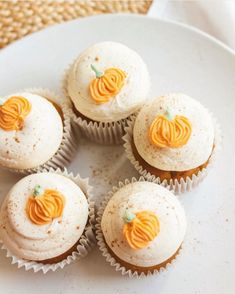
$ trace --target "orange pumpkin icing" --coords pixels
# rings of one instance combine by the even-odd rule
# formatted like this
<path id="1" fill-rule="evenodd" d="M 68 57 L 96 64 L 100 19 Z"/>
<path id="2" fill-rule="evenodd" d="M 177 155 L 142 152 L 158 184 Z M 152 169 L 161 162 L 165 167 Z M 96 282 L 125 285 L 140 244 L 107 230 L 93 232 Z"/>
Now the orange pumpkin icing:
<path id="1" fill-rule="evenodd" d="M 62 215 L 65 204 L 65 199 L 63 195 L 58 191 L 49 189 L 46 189 L 42 195 L 32 196 L 28 199 L 26 210 L 29 218 L 34 224 L 41 225 L 49 224 L 55 218 L 61 217 Z"/>
<path id="2" fill-rule="evenodd" d="M 191 124 L 187 117 L 177 115 L 171 120 L 164 115 L 158 115 L 154 120 L 151 125 L 149 129 L 149 138 L 150 142 L 158 147 L 162 148 L 166 147 L 177 148 L 181 147 L 187 143 L 191 135 L 192 129 Z"/>
<path id="3" fill-rule="evenodd" d="M 123 231 L 124 236 L 129 245 L 132 249 L 140 249 L 146 247 L 149 243 L 151 241 L 157 236 L 160 231 L 160 225 L 157 217 L 156 214 L 150 211 L 141 211 L 134 216 L 132 220 L 127 220 L 127 222 L 124 226 Z"/>
<path id="4" fill-rule="evenodd" d="M 96 103 L 99 104 L 103 103 L 108 102 L 111 97 L 113 97 L 119 93 L 122 88 L 124 84 L 124 81 L 126 77 L 126 73 L 120 69 L 116 68 L 110 68 L 106 70 L 105 70 L 104 74 L 95 78 L 96 79 L 92 80 L 89 87 L 91 96 Z"/>
<path id="5" fill-rule="evenodd" d="M 26 98 L 18 96 L 14 96 L 10 98 L 4 103 L 4 104 L 0 106 L 0 128 L 1 128 L 6 131 L 16 131 L 21 130 L 23 129 L 25 117 L 28 115 L 31 110 L 31 105 L 29 101 Z"/>

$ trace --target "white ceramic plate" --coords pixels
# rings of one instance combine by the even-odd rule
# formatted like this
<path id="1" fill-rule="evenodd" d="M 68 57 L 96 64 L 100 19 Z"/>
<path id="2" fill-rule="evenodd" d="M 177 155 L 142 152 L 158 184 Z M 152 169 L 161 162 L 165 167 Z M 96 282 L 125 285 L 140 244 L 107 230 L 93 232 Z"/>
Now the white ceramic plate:
<path id="1" fill-rule="evenodd" d="M 120 41 L 139 52 L 147 63 L 152 77 L 152 95 L 157 95 L 172 91 L 182 91 L 199 100 L 216 115 L 222 126 L 224 141 L 224 148 L 214 168 L 204 182 L 192 192 L 179 197 L 184 205 L 188 216 L 188 230 L 185 242 L 185 249 L 178 261 L 167 272 L 155 277 L 139 280 L 122 277 L 108 265 L 96 249 L 85 259 L 58 272 L 45 275 L 19 270 L 10 264 L 1 251 L 0 256 L 0 293 L 132 293 L 197 294 L 201 293 L 226 294 L 235 293 L 235 269 L 235 190 L 233 180 L 235 173 L 234 157 L 235 93 L 235 54 L 216 40 L 198 31 L 178 24 L 140 16 L 120 15 L 105 15 L 70 22 L 52 27 L 18 41 L 0 52 L 0 96 L 28 87 L 47 87 L 60 92 L 60 81 L 64 70 L 80 51 L 95 42 L 107 40 Z M 136 176 L 136 173 L 125 158 L 122 147 L 102 147 L 84 140 L 80 146 L 76 158 L 69 169 L 84 176 L 90 176 L 95 189 L 97 204 L 110 187 L 126 177 Z M 8 190 L 20 177 L 6 172 L 0 172 L 0 202 Z"/>

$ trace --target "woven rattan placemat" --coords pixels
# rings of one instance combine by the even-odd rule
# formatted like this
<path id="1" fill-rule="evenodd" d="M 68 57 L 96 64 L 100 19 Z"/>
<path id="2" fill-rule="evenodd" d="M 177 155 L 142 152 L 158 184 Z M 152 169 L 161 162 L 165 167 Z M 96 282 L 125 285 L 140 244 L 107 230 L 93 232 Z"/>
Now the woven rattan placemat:
<path id="1" fill-rule="evenodd" d="M 133 1 L 125 0 L 117 1 L 113 0 L 99 1 L 79 1 L 73 0 L 67 1 L 63 0 L 51 1 L 40 1 L 34 0 L 28 1 L 16 0 L 4 1 L 0 0 L 0 48 L 2 48 L 8 44 L 26 35 L 39 30 L 53 24 L 62 22 L 90 15 L 102 13 L 128 12 L 145 14 L 148 10 L 153 0 L 131 0 Z"/>

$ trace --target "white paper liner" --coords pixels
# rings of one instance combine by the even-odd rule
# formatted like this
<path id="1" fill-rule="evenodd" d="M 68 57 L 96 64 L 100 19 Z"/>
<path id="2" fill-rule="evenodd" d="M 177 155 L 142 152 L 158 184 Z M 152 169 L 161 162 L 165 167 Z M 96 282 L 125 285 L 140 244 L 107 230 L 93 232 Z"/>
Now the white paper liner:
<path id="1" fill-rule="evenodd" d="M 160 268 L 160 270 L 155 269 L 155 270 L 144 273 L 145 272 L 139 273 L 139 272 L 135 270 L 129 269 L 122 265 L 117 261 L 115 259 L 111 254 L 108 248 L 107 247 L 104 236 L 102 232 L 101 225 L 102 216 L 104 212 L 105 208 L 110 200 L 114 194 L 116 192 L 121 188 L 126 185 L 137 182 L 142 181 L 149 181 L 142 176 L 138 179 L 137 180 L 134 176 L 131 180 L 127 179 L 126 178 L 123 182 L 119 182 L 117 186 L 113 187 L 112 189 L 107 195 L 101 203 L 99 208 L 97 212 L 96 225 L 96 237 L 98 246 L 106 260 L 111 266 L 115 268 L 115 270 L 119 272 L 123 275 L 127 275 L 131 278 L 136 277 L 140 278 L 143 277 L 155 275 L 159 274 L 165 271 L 174 263 L 175 263 L 178 258 L 181 254 L 184 246 L 182 244 L 177 254 L 172 261 L 168 263 L 165 267 Z M 168 188 L 170 190 L 168 185 L 167 189 Z"/>
<path id="2" fill-rule="evenodd" d="M 72 128 L 71 123 L 71 117 L 73 116 L 72 105 L 69 99 L 65 98 L 62 98 L 50 90 L 41 88 L 28 88 L 30 89 L 25 89 L 21 92 L 28 92 L 33 94 L 37 94 L 44 97 L 53 102 L 61 108 L 63 115 L 63 134 L 62 141 L 58 150 L 53 157 L 43 164 L 37 167 L 28 169 L 17 169 L 13 168 L 3 167 L 3 169 L 11 171 L 17 173 L 26 174 L 24 175 L 35 173 L 40 171 L 44 169 L 48 170 L 51 168 L 55 169 L 60 168 L 62 169 L 68 165 L 71 161 L 76 152 L 77 148 L 77 144 L 78 138 L 76 138 L 75 133 Z"/>
<path id="3" fill-rule="evenodd" d="M 199 171 L 197 175 L 193 174 L 191 178 L 187 177 L 186 179 L 182 178 L 179 180 L 175 179 L 165 180 L 161 181 L 160 178 L 153 175 L 145 169 L 140 164 L 136 159 L 133 153 L 132 147 L 133 133 L 133 129 L 136 116 L 131 119 L 128 123 L 128 125 L 125 129 L 125 135 L 123 136 L 125 152 L 127 157 L 135 168 L 139 173 L 141 175 L 148 180 L 149 180 L 162 185 L 165 187 L 169 186 L 171 190 L 173 190 L 175 194 L 180 194 L 185 192 L 190 191 L 194 188 L 199 185 L 206 176 L 211 167 L 212 167 L 219 150 L 220 150 L 222 141 L 221 132 L 220 126 L 212 114 L 210 113 L 212 117 L 214 125 L 215 131 L 215 136 L 214 147 L 207 166 L 200 171 Z"/>
<path id="4" fill-rule="evenodd" d="M 122 138 L 125 133 L 125 127 L 127 126 L 127 122 L 130 120 L 133 115 L 115 122 L 104 122 L 88 121 L 78 116 L 73 112 L 72 117 L 73 122 L 78 126 L 84 136 L 88 138 L 89 140 L 94 141 L 100 144 L 112 145 L 113 144 L 122 144 L 123 142 Z M 72 101 L 67 90 L 68 79 L 68 75 L 69 71 L 73 64 L 70 65 L 65 71 L 62 81 L 62 90 L 65 97 L 71 101 Z"/>
<path id="5" fill-rule="evenodd" d="M 17 257 L 12 254 L 3 243 L 3 242 L 0 238 L 0 248 L 6 250 L 6 256 L 12 259 L 11 264 L 16 264 L 18 268 L 23 268 L 27 271 L 32 270 L 36 273 L 42 271 L 45 275 L 49 270 L 54 272 L 58 269 L 62 269 L 66 266 L 86 256 L 90 250 L 94 247 L 96 243 L 95 232 L 95 207 L 92 192 L 92 188 L 89 184 L 89 179 L 83 179 L 78 175 L 74 176 L 73 173 L 69 173 L 65 168 L 62 172 L 59 168 L 55 170 L 51 168 L 48 170 L 50 171 L 44 170 L 40 172 L 53 173 L 62 175 L 70 179 L 79 186 L 87 198 L 89 206 L 88 221 L 83 233 L 79 240 L 76 251 L 75 251 L 65 259 L 63 261 L 53 264 L 44 264 L 39 262 L 33 261 L 28 261 Z"/>

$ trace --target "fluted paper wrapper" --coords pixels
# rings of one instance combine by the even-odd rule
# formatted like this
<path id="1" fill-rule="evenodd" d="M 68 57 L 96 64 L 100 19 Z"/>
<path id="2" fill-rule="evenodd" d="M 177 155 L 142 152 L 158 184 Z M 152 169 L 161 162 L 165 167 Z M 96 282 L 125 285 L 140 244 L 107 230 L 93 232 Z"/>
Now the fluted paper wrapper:
<path id="1" fill-rule="evenodd" d="M 45 274 L 50 271 L 54 272 L 59 269 L 62 269 L 66 266 L 77 261 L 82 258 L 86 256 L 91 249 L 95 246 L 96 242 L 95 233 L 95 209 L 92 192 L 92 188 L 89 184 L 88 179 L 83 179 L 78 175 L 74 176 L 73 173 L 68 173 L 66 169 L 63 171 L 59 169 L 53 170 L 52 167 L 49 171 L 45 170 L 41 171 L 47 173 L 47 172 L 59 174 L 64 176 L 70 179 L 81 188 L 86 197 L 88 201 L 89 207 L 88 221 L 84 231 L 82 235 L 79 240 L 76 251 L 75 251 L 65 259 L 63 261 L 53 264 L 45 264 L 38 262 L 21 259 L 13 255 L 6 247 L 0 238 L 0 248 L 6 250 L 6 256 L 11 259 L 11 264 L 16 264 L 18 268 L 23 268 L 27 271 L 32 270 L 36 273 L 41 271 Z"/>
<path id="2" fill-rule="evenodd" d="M 149 180 L 162 185 L 165 187 L 169 186 L 170 189 L 174 191 L 175 194 L 180 194 L 185 192 L 190 191 L 194 188 L 199 185 L 206 176 L 211 167 L 212 167 L 218 152 L 220 150 L 222 138 L 221 137 L 221 131 L 220 126 L 217 122 L 213 115 L 211 114 L 214 123 L 215 129 L 215 136 L 214 147 L 207 166 L 197 173 L 192 175 L 192 177 L 187 177 L 186 179 L 182 178 L 179 180 L 175 179 L 165 180 L 161 181 L 160 178 L 153 175 L 144 168 L 134 156 L 132 148 L 133 134 L 133 129 L 136 116 L 131 119 L 128 123 L 128 125 L 125 129 L 125 134 L 123 137 L 124 142 L 124 146 L 127 158 L 129 159 L 131 163 L 139 173 L 141 175 L 148 180 Z"/>
<path id="3" fill-rule="evenodd" d="M 183 245 L 181 245 L 181 247 L 174 259 L 164 267 L 163 267 L 159 270 L 148 271 L 147 273 L 141 272 L 143 273 L 139 273 L 139 272 L 135 270 L 129 269 L 119 263 L 112 255 L 107 247 L 104 236 L 102 232 L 101 225 L 102 216 L 104 212 L 105 208 L 110 200 L 114 194 L 116 192 L 121 188 L 126 185 L 140 181 L 148 181 L 142 176 L 138 179 L 134 178 L 134 176 L 131 180 L 127 179 L 126 178 L 123 182 L 119 182 L 118 186 L 113 187 L 112 189 L 104 199 L 101 204 L 98 210 L 96 222 L 97 222 L 96 227 L 96 235 L 97 243 L 99 248 L 106 260 L 111 266 L 115 268 L 115 270 L 119 272 L 123 275 L 127 275 L 131 278 L 135 277 L 139 278 L 148 276 L 157 275 L 164 271 L 166 271 L 180 256 L 183 249 Z"/>
<path id="4" fill-rule="evenodd" d="M 72 119 L 76 126 L 78 126 L 84 136 L 88 138 L 89 140 L 94 141 L 100 144 L 110 145 L 117 144 L 122 144 L 123 142 L 122 138 L 125 133 L 125 127 L 127 126 L 127 122 L 130 120 L 133 115 L 130 116 L 125 119 L 122 119 L 118 121 L 112 122 L 106 122 L 88 121 L 77 115 L 73 111 L 72 115 Z M 68 80 L 68 75 L 69 71 L 73 64 L 71 64 L 66 70 L 62 82 L 62 90 L 65 97 L 71 101 L 72 101 L 67 90 Z"/>
<path id="5" fill-rule="evenodd" d="M 71 117 L 73 116 L 72 105 L 69 99 L 62 98 L 56 94 L 52 91 L 47 89 L 37 88 L 32 88 L 28 89 L 24 89 L 23 91 L 39 95 L 46 98 L 60 107 L 62 111 L 63 115 L 63 134 L 62 141 L 58 150 L 53 157 L 43 164 L 37 167 L 28 169 L 18 169 L 3 167 L 5 169 L 17 173 L 26 174 L 24 175 L 35 173 L 43 170 L 44 169 L 48 170 L 51 168 L 55 169 L 60 168 L 62 169 L 68 165 L 71 161 L 76 152 L 78 139 L 76 137 L 71 125 Z"/>

